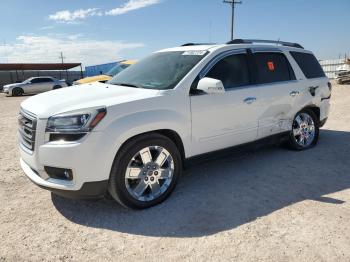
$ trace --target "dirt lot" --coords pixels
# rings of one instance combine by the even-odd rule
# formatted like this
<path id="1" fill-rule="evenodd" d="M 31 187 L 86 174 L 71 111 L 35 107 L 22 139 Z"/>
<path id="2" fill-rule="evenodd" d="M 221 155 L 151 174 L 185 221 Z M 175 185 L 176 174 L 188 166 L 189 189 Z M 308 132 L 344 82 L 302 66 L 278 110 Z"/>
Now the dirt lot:
<path id="1" fill-rule="evenodd" d="M 92 201 L 73 201 L 54 196 L 32 184 L 23 174 L 18 163 L 19 156 L 16 144 L 16 119 L 20 102 L 26 98 L 7 98 L 0 94 L 0 254 L 0 261 L 45 260 L 81 261 L 120 260 L 174 261 L 179 259 L 202 261 L 208 260 L 273 261 L 350 261 L 350 86 L 334 86 L 330 120 L 321 132 L 319 144 L 316 148 L 306 152 L 294 152 L 278 148 L 265 148 L 255 152 L 236 155 L 194 166 L 188 170 L 170 199 L 161 205 L 145 211 L 133 211 L 124 209 L 110 200 Z"/>

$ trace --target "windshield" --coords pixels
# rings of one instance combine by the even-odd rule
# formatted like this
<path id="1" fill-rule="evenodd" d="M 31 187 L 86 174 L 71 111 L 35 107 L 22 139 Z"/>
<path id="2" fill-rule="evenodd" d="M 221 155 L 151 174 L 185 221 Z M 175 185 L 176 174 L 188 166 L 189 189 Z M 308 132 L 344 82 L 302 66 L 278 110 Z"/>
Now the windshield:
<path id="1" fill-rule="evenodd" d="M 118 74 L 125 69 L 131 65 L 123 64 L 119 64 L 115 66 L 109 71 L 108 71 L 106 75 L 113 77 L 114 76 Z"/>
<path id="2" fill-rule="evenodd" d="M 24 84 L 30 83 L 32 79 L 33 80 L 35 78 L 30 78 L 22 82 Z"/>
<path id="3" fill-rule="evenodd" d="M 171 52 L 162 52 L 156 53 L 140 61 L 117 75 L 111 80 L 108 83 L 116 85 L 122 85 L 142 88 L 163 90 L 168 89 L 173 89 L 188 72 L 200 61 L 204 58 L 207 53 L 206 51 L 175 51 Z"/>

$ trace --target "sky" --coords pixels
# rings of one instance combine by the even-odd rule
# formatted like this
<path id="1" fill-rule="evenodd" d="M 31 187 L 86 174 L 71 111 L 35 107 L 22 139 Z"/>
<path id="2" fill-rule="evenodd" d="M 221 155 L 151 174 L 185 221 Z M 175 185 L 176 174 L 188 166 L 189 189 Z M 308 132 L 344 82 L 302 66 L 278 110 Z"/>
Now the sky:
<path id="1" fill-rule="evenodd" d="M 124 59 L 139 59 L 157 50 L 180 45 L 188 42 L 225 43 L 230 39 L 230 7 L 221 0 L 62 0 L 58 1 L 36 0 L 0 0 L 0 63 L 41 62 L 60 62 L 60 55 L 62 51 L 65 62 L 82 62 L 84 66 L 117 61 Z M 235 38 L 269 39 L 296 42 L 313 51 L 319 59 L 331 59 L 350 54 L 350 0 L 242 0 L 243 4 L 236 6 L 235 19 Z"/>

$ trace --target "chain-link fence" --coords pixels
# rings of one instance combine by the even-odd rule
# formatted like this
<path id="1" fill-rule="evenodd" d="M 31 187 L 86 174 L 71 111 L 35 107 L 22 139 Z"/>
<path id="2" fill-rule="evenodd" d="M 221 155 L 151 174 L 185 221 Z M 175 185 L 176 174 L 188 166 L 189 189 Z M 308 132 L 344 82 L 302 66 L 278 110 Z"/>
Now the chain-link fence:
<path id="1" fill-rule="evenodd" d="M 345 66 L 349 60 L 343 58 L 341 59 L 322 60 L 321 59 L 320 63 L 323 68 L 324 71 L 328 78 L 333 79 L 336 77 L 336 73 L 341 66 Z"/>

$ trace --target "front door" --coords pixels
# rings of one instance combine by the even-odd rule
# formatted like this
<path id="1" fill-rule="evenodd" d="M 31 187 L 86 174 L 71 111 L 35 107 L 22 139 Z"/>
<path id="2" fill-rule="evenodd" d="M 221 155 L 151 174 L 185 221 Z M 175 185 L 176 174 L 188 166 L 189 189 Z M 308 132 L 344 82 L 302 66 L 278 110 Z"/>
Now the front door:
<path id="1" fill-rule="evenodd" d="M 40 78 L 33 78 L 26 86 L 25 84 L 24 92 L 27 94 L 32 94 L 37 93 L 37 92 L 40 88 Z"/>
<path id="2" fill-rule="evenodd" d="M 191 96 L 192 124 L 192 140 L 194 144 L 192 153 L 196 155 L 253 141 L 257 139 L 259 107 L 259 97 L 258 88 L 250 85 L 251 84 L 247 55 L 245 51 L 240 53 L 228 54 L 208 69 L 206 74 L 202 76 L 217 79 L 222 81 L 226 92 L 218 94 L 200 94 Z"/>

